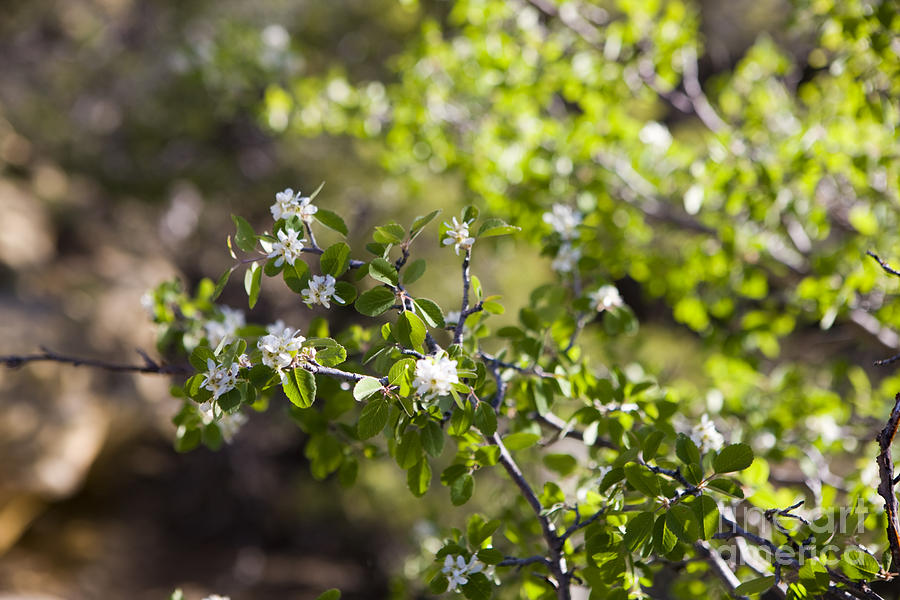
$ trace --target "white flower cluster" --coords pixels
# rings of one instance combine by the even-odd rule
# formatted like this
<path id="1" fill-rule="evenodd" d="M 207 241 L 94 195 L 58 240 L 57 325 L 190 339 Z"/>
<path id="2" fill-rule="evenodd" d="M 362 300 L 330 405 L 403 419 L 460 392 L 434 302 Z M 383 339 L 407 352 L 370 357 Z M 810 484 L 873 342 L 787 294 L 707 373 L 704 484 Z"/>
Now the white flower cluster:
<path id="1" fill-rule="evenodd" d="M 283 322 L 279 321 L 267 328 L 268 334 L 259 339 L 257 346 L 261 351 L 263 364 L 273 369 L 280 374 L 293 363 L 294 358 L 299 351 L 302 343 L 306 339 L 298 333 L 300 332 L 284 326 Z"/>
<path id="2" fill-rule="evenodd" d="M 217 415 L 214 406 L 210 401 L 199 404 L 198 408 L 204 425 L 208 425 L 214 422 L 216 422 L 226 443 L 230 443 L 243 425 L 247 422 L 247 416 L 239 412 L 232 414 L 224 413 L 220 411 Z"/>
<path id="3" fill-rule="evenodd" d="M 469 250 L 475 242 L 475 238 L 469 236 L 469 221 L 459 222 L 454 216 L 451 223 L 444 222 L 444 226 L 447 228 L 446 237 L 443 241 L 443 245 L 448 245 L 453 244 L 456 254 L 459 255 L 459 249 Z"/>
<path id="4" fill-rule="evenodd" d="M 271 250 L 266 257 L 271 258 L 276 258 L 275 266 L 280 266 L 286 262 L 292 266 L 300 256 L 303 250 L 303 245 L 307 239 L 300 237 L 300 232 L 293 230 L 279 230 L 277 233 L 278 241 L 272 243 Z"/>
<path id="5" fill-rule="evenodd" d="M 462 555 L 446 555 L 442 572 L 448 577 L 448 591 L 456 591 L 458 587 L 468 583 L 468 576 L 480 572 L 484 569 L 484 565 L 473 556 L 468 563 L 467 563 Z"/>
<path id="6" fill-rule="evenodd" d="M 215 349 L 222 343 L 229 344 L 237 339 L 237 330 L 246 324 L 244 313 L 238 309 L 233 309 L 223 305 L 220 309 L 223 317 L 222 321 L 212 320 L 206 321 L 203 326 L 207 338 L 210 346 Z"/>
<path id="7" fill-rule="evenodd" d="M 569 273 L 575 270 L 577 262 L 581 257 L 581 250 L 566 243 L 560 247 L 556 257 L 552 263 L 553 270 L 560 273 Z"/>
<path id="8" fill-rule="evenodd" d="M 311 223 L 314 214 L 318 211 L 318 207 L 311 203 L 311 198 L 302 196 L 301 192 L 294 192 L 290 187 L 276 194 L 276 202 L 269 208 L 274 220 L 287 219 L 295 216 L 300 218 L 304 223 Z"/>
<path id="9" fill-rule="evenodd" d="M 716 451 L 720 450 L 724 446 L 725 440 L 721 433 L 716 429 L 713 421 L 709 418 L 707 414 L 703 414 L 699 423 L 693 427 L 690 436 L 693 442 L 697 445 L 701 452 Z"/>
<path id="10" fill-rule="evenodd" d="M 597 290 L 588 294 L 593 307 L 599 312 L 623 306 L 623 301 L 617 288 L 612 285 L 604 285 Z"/>
<path id="11" fill-rule="evenodd" d="M 213 594 L 204 598 L 203 600 L 230 600 L 230 597 L 225 596 L 221 596 L 217 594 Z"/>
<path id="12" fill-rule="evenodd" d="M 557 203 L 552 206 L 551 212 L 544 213 L 543 220 L 551 226 L 563 239 L 568 241 L 576 239 L 578 236 L 577 226 L 582 222 L 582 215 L 573 208 L 567 205 Z"/>
<path id="13" fill-rule="evenodd" d="M 442 352 L 436 355 L 430 355 L 416 361 L 415 376 L 413 383 L 417 393 L 425 399 L 450 394 L 451 385 L 459 382 L 457 371 L 457 361 L 449 359 L 446 353 Z"/>
<path id="14" fill-rule="evenodd" d="M 211 358 L 207 360 L 207 371 L 204 378 L 201 383 L 201 386 L 213 393 L 213 400 L 217 399 L 224 394 L 236 388 L 239 366 L 236 362 L 229 365 L 219 365 Z"/>
<path id="15" fill-rule="evenodd" d="M 311 308 L 313 304 L 321 304 L 326 308 L 330 308 L 330 301 L 333 299 L 340 302 L 344 302 L 336 293 L 335 287 L 336 281 L 332 275 L 314 275 L 308 283 L 308 289 L 302 290 L 303 301 L 307 306 Z"/>
<path id="16" fill-rule="evenodd" d="M 561 237 L 563 241 L 552 264 L 552 268 L 559 273 L 569 273 L 575 270 L 577 262 L 581 257 L 581 251 L 573 246 L 572 242 L 578 238 L 579 233 L 577 227 L 582 221 L 582 215 L 572 207 L 562 204 L 554 204 L 550 212 L 544 213 L 543 220 L 551 226 Z"/>

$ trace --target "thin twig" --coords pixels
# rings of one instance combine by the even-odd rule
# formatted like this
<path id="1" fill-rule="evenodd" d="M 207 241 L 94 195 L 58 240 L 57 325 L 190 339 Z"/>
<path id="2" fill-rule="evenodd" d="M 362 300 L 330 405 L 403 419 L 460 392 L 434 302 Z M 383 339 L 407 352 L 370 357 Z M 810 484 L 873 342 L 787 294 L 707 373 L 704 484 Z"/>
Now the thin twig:
<path id="1" fill-rule="evenodd" d="M 866 254 L 874 259 L 882 268 L 888 274 L 900 277 L 900 271 L 898 271 L 893 268 L 887 263 L 881 259 L 878 255 L 871 251 L 867 251 Z"/>
<path id="2" fill-rule="evenodd" d="M 192 369 L 182 366 L 159 364 L 153 361 L 142 351 L 137 352 L 144 358 L 145 364 L 139 365 L 113 363 L 98 359 L 85 358 L 62 355 L 42 347 L 40 354 L 0 356 L 0 362 L 9 368 L 16 368 L 32 362 L 54 362 L 79 366 L 86 366 L 114 372 L 129 372 L 149 374 L 174 375 L 181 375 L 194 373 Z"/>
<path id="3" fill-rule="evenodd" d="M 508 556 L 503 559 L 497 566 L 516 566 L 518 570 L 527 565 L 539 563 L 549 567 L 549 561 L 546 557 L 536 555 L 525 558 L 519 558 Z"/>
<path id="4" fill-rule="evenodd" d="M 463 333 L 465 321 L 465 317 L 469 308 L 469 291 L 471 283 L 470 269 L 471 249 L 467 247 L 462 266 L 462 271 L 463 289 L 460 313 L 460 317 L 454 331 L 453 340 L 453 344 L 461 344 L 463 339 Z"/>

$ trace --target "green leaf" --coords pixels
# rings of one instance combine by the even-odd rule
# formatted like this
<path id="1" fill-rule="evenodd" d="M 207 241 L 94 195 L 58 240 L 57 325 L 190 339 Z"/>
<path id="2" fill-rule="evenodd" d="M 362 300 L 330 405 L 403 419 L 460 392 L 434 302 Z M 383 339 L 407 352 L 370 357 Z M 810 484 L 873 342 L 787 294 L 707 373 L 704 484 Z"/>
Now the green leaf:
<path id="1" fill-rule="evenodd" d="M 463 209 L 462 216 L 462 220 L 465 222 L 469 222 L 473 221 L 477 219 L 479 215 L 479 209 L 473 205 L 468 205 Z"/>
<path id="2" fill-rule="evenodd" d="M 348 229 L 342 218 L 332 211 L 319 207 L 317 212 L 312 216 L 323 225 L 345 236 L 348 234 Z"/>
<path id="3" fill-rule="evenodd" d="M 300 408 L 307 408 L 311 406 L 315 400 L 316 388 L 315 376 L 307 370 L 300 368 L 296 368 L 287 373 L 282 383 L 283 390 L 290 401 Z"/>
<path id="4" fill-rule="evenodd" d="M 650 536 L 653 530 L 654 516 L 653 512 L 642 512 L 629 520 L 626 525 L 626 531 L 622 541 L 630 551 L 635 552 Z"/>
<path id="5" fill-rule="evenodd" d="M 494 587 L 490 580 L 482 573 L 477 573 L 468 575 L 468 582 L 459 587 L 468 600 L 490 600 Z"/>
<path id="6" fill-rule="evenodd" d="M 422 350 L 426 335 L 426 326 L 420 318 L 410 311 L 404 311 L 399 315 L 395 326 L 392 330 L 399 343 L 405 347 L 417 350 Z"/>
<path id="7" fill-rule="evenodd" d="M 400 468 L 405 469 L 411 468 L 423 458 L 423 450 L 419 432 L 415 429 L 410 429 L 403 433 L 398 442 L 395 451 L 395 458 Z"/>
<path id="8" fill-rule="evenodd" d="M 676 441 L 676 455 L 684 464 L 700 464 L 700 453 L 695 443 L 687 436 L 683 434 L 678 434 Z"/>
<path id="9" fill-rule="evenodd" d="M 373 317 L 382 314 L 394 306 L 396 299 L 394 293 L 389 289 L 382 287 L 376 287 L 361 294 L 355 304 L 357 311 L 364 315 Z"/>
<path id="10" fill-rule="evenodd" d="M 426 261 L 423 259 L 417 259 L 408 264 L 404 269 L 402 277 L 404 284 L 408 285 L 418 280 L 426 271 Z"/>
<path id="11" fill-rule="evenodd" d="M 358 401 L 362 401 L 384 388 L 381 383 L 377 378 L 366 376 L 359 380 L 355 385 L 353 391 L 354 398 Z"/>
<path id="12" fill-rule="evenodd" d="M 540 439 L 540 435 L 527 432 L 518 432 L 516 433 L 509 434 L 503 438 L 503 442 L 507 449 L 511 451 L 525 449 L 537 443 Z"/>
<path id="13" fill-rule="evenodd" d="M 287 286 L 294 292 L 300 294 L 306 287 L 308 278 L 309 268 L 307 264 L 300 260 L 298 260 L 292 265 L 285 263 L 283 266 L 283 278 Z"/>
<path id="14" fill-rule="evenodd" d="M 483 433 L 485 437 L 490 437 L 497 431 L 497 417 L 495 412 L 488 402 L 479 402 L 475 410 L 474 421 L 477 428 Z"/>
<path id="15" fill-rule="evenodd" d="M 727 478 L 715 478 L 708 482 L 708 487 L 738 498 L 744 498 L 743 490 L 741 488 L 735 481 Z"/>
<path id="16" fill-rule="evenodd" d="M 440 208 L 431 212 L 426 215 L 417 217 L 414 221 L 410 229 L 410 235 L 409 233 L 410 240 L 415 239 L 425 226 L 429 223 L 442 212 Z"/>
<path id="17" fill-rule="evenodd" d="M 195 448 L 200 444 L 201 438 L 201 433 L 200 429 L 190 429 L 183 425 L 182 425 L 177 428 L 174 446 L 176 451 L 180 453 L 187 452 Z"/>
<path id="18" fill-rule="evenodd" d="M 215 301 L 219 297 L 223 291 L 232 273 L 236 267 L 231 267 L 222 274 L 217 282 L 212 295 L 210 298 L 211 301 Z"/>
<path id="19" fill-rule="evenodd" d="M 478 560 L 487 565 L 496 565 L 503 561 L 505 557 L 504 553 L 494 548 L 483 548 L 476 553 Z"/>
<path id="20" fill-rule="evenodd" d="M 269 277 L 273 277 L 279 274 L 283 267 L 281 266 L 276 266 L 275 263 L 277 259 L 272 257 L 271 259 L 267 260 L 264 267 L 264 274 Z"/>
<path id="21" fill-rule="evenodd" d="M 239 390 L 235 388 L 224 394 L 219 397 L 216 403 L 223 412 L 229 412 L 241 404 L 241 394 Z"/>
<path id="22" fill-rule="evenodd" d="M 687 544 L 693 544 L 700 536 L 699 529 L 695 513 L 686 505 L 680 503 L 672 505 L 666 513 L 667 525 L 675 534 L 679 539 Z"/>
<path id="23" fill-rule="evenodd" d="M 717 532 L 719 521 L 719 512 L 717 504 L 711 497 L 704 495 L 700 495 L 689 505 L 695 515 L 698 528 L 699 538 L 706 540 L 711 539 L 713 535 Z"/>
<path id="24" fill-rule="evenodd" d="M 231 217 L 237 228 L 236 234 L 234 239 L 238 247 L 245 252 L 252 252 L 255 248 L 257 244 L 257 240 L 256 235 L 252 227 L 244 218 L 232 214 Z"/>
<path id="25" fill-rule="evenodd" d="M 382 226 L 375 227 L 375 231 L 373 238 L 377 243 L 386 244 L 398 244 L 402 242 L 406 234 L 405 229 L 397 223 L 393 222 Z"/>
<path id="26" fill-rule="evenodd" d="M 357 297 L 357 290 L 353 284 L 343 281 L 338 281 L 335 285 L 335 302 L 339 305 L 348 305 L 354 302 Z"/>
<path id="27" fill-rule="evenodd" d="M 654 544 L 658 552 L 663 555 L 667 554 L 672 551 L 677 544 L 678 540 L 676 535 L 669 526 L 665 512 L 657 517 L 653 533 Z"/>
<path id="28" fill-rule="evenodd" d="M 735 590 L 735 595 L 749 595 L 760 594 L 770 589 L 775 583 L 775 576 L 773 575 L 756 578 L 740 584 Z"/>
<path id="29" fill-rule="evenodd" d="M 485 445 L 476 449 L 475 454 L 475 461 L 482 466 L 488 467 L 496 465 L 498 463 L 500 454 L 500 448 L 492 445 Z"/>
<path id="30" fill-rule="evenodd" d="M 471 498 L 474 488 L 474 479 L 470 473 L 466 472 L 461 476 L 457 478 L 451 483 L 450 488 L 451 501 L 453 505 L 460 506 L 464 504 Z"/>
<path id="31" fill-rule="evenodd" d="M 448 433 L 455 436 L 461 436 L 467 433 L 472 424 L 473 416 L 472 411 L 467 407 L 463 407 L 457 406 L 452 413 L 448 429 Z M 455 389 L 451 392 L 455 394 Z"/>
<path id="32" fill-rule="evenodd" d="M 320 258 L 320 266 L 323 274 L 329 274 L 337 278 L 343 274 L 348 270 L 350 262 L 350 248 L 345 242 L 339 242 L 326 248 Z"/>
<path id="33" fill-rule="evenodd" d="M 303 347 L 312 347 L 316 349 L 316 362 L 325 367 L 332 367 L 345 362 L 347 355 L 346 349 L 334 340 L 326 337 L 327 338 L 310 338 L 303 342 Z"/>
<path id="34" fill-rule="evenodd" d="M 841 564 L 844 571 L 853 579 L 870 579 L 881 571 L 881 569 L 876 559 L 867 552 L 855 547 L 851 547 L 843 552 L 841 559 Z"/>
<path id="35" fill-rule="evenodd" d="M 632 462 L 624 465 L 624 470 L 625 478 L 631 486 L 649 498 L 654 498 L 663 494 L 658 478 L 645 467 L 637 463 Z"/>
<path id="36" fill-rule="evenodd" d="M 546 467 L 564 477 L 569 475 L 574 471 L 577 466 L 577 462 L 575 458 L 569 454 L 551 453 L 543 456 L 543 462 Z"/>
<path id="37" fill-rule="evenodd" d="M 262 270 L 256 262 L 253 262 L 245 273 L 245 290 L 248 295 L 248 304 L 250 309 L 254 308 L 259 298 L 261 282 Z"/>
<path id="38" fill-rule="evenodd" d="M 215 363 L 216 359 L 214 353 L 208 346 L 197 346 L 192 352 L 190 356 L 189 361 L 195 370 L 199 373 L 205 373 L 208 369 L 207 360 L 212 359 Z"/>
<path id="39" fill-rule="evenodd" d="M 430 485 L 432 473 L 427 459 L 423 458 L 407 471 L 407 485 L 414 496 L 419 497 L 423 496 L 427 491 Z"/>
<path id="40" fill-rule="evenodd" d="M 433 457 L 438 457 L 442 452 L 444 445 L 444 434 L 440 426 L 435 421 L 428 421 L 421 431 L 421 439 L 423 447 L 428 454 Z"/>
<path id="41" fill-rule="evenodd" d="M 339 600 L 341 597 L 341 593 L 337 588 L 333 588 L 326 591 L 317 597 L 316 600 Z"/>
<path id="42" fill-rule="evenodd" d="M 369 402 L 362 410 L 357 427 L 357 433 L 360 439 L 365 440 L 377 435 L 386 426 L 388 419 L 390 406 L 388 400 L 384 398 L 378 398 Z"/>
<path id="43" fill-rule="evenodd" d="M 375 257 L 369 264 L 369 269 L 368 274 L 374 279 L 378 281 L 392 286 L 396 286 L 398 282 L 398 273 L 392 264 L 388 261 L 380 257 Z"/>
<path id="44" fill-rule="evenodd" d="M 740 471 L 749 467 L 753 461 L 754 455 L 752 450 L 749 445 L 743 443 L 728 445 L 720 451 L 713 460 L 713 467 L 716 473 L 724 473 Z"/>
<path id="45" fill-rule="evenodd" d="M 422 298 L 414 301 L 417 311 L 425 321 L 429 327 L 437 327 L 441 328 L 445 327 L 445 322 L 442 310 L 437 303 L 429 299 Z"/>
<path id="46" fill-rule="evenodd" d="M 516 232 L 520 230 L 520 227 L 512 226 L 497 218 L 492 218 L 483 222 L 476 237 L 480 238 L 496 236 L 508 234 Z"/>

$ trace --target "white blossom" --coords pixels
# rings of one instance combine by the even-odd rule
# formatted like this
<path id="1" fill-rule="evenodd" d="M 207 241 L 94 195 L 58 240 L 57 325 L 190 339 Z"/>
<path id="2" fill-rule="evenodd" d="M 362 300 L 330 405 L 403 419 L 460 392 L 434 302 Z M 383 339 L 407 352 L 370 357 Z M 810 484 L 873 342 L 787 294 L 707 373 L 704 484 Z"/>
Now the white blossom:
<path id="1" fill-rule="evenodd" d="M 203 600 L 230 600 L 230 598 L 226 596 L 221 596 L 217 594 L 213 594 L 204 598 Z"/>
<path id="2" fill-rule="evenodd" d="M 217 415 L 213 403 L 208 401 L 200 404 L 198 407 L 203 424 L 208 425 L 215 422 L 218 426 L 225 442 L 230 443 L 243 425 L 247 422 L 247 416 L 239 412 L 232 414 L 221 412 Z"/>
<path id="3" fill-rule="evenodd" d="M 582 222 L 582 215 L 570 206 L 562 204 L 554 204 L 551 211 L 543 214 L 543 220 L 551 226 L 563 239 L 570 240 L 574 239 L 578 237 L 577 226 Z"/>
<path id="4" fill-rule="evenodd" d="M 571 272 L 575 269 L 577 262 L 581 257 L 581 250 L 567 243 L 561 246 L 552 264 L 553 270 L 562 273 L 567 273 Z"/>
<path id="5" fill-rule="evenodd" d="M 458 324 L 461 316 L 461 311 L 448 311 L 445 316 L 445 324 L 449 326 L 454 326 Z"/>
<path id="6" fill-rule="evenodd" d="M 340 302 L 344 300 L 337 296 L 335 288 L 336 280 L 332 275 L 314 275 L 308 283 L 308 289 L 302 290 L 303 302 L 310 307 L 314 304 L 322 304 L 326 308 L 330 308 L 330 301 L 334 299 Z"/>
<path id="7" fill-rule="evenodd" d="M 456 253 L 458 256 L 460 248 L 467 250 L 471 248 L 475 241 L 475 239 L 469 235 L 469 223 L 465 221 L 460 222 L 453 216 L 452 224 L 445 222 L 444 226 L 448 228 L 445 234 L 447 237 L 442 241 L 443 245 L 448 245 L 453 244 Z"/>
<path id="8" fill-rule="evenodd" d="M 273 323 L 266 326 L 266 330 L 268 334 L 275 335 L 279 335 L 287 327 L 285 323 L 282 319 L 278 319 Z"/>
<path id="9" fill-rule="evenodd" d="M 481 572 L 485 566 L 473 556 L 468 563 L 467 563 L 462 555 L 446 555 L 442 572 L 447 575 L 448 583 L 448 591 L 456 591 L 458 587 L 466 584 L 470 575 Z"/>
<path id="10" fill-rule="evenodd" d="M 672 136 L 668 128 L 664 125 L 654 121 L 651 121 L 644 126 L 639 133 L 639 138 L 642 142 L 651 146 L 661 152 L 665 152 L 672 143 Z"/>
<path id="11" fill-rule="evenodd" d="M 611 285 L 604 285 L 597 290 L 589 294 L 589 297 L 596 310 L 600 312 L 614 308 L 623 306 L 623 301 L 619 292 L 615 286 Z"/>
<path id="12" fill-rule="evenodd" d="M 716 451 L 720 450 L 723 446 L 725 442 L 724 438 L 720 432 L 716 429 L 713 421 L 709 418 L 707 414 L 703 414 L 699 423 L 693 427 L 690 436 L 701 452 Z"/>
<path id="13" fill-rule="evenodd" d="M 291 365 L 305 338 L 299 335 L 299 332 L 283 326 L 280 331 L 275 333 L 272 328 L 282 322 L 278 322 L 273 326 L 268 327 L 269 334 L 265 335 L 258 341 L 257 346 L 261 351 L 263 364 L 280 373 Z"/>
<path id="14" fill-rule="evenodd" d="M 292 266 L 302 253 L 303 245 L 306 241 L 304 238 L 300 237 L 300 232 L 293 230 L 279 230 L 277 234 L 279 241 L 272 243 L 272 250 L 268 253 L 268 258 L 277 258 L 275 262 L 275 266 L 280 266 L 286 261 Z"/>
<path id="15" fill-rule="evenodd" d="M 211 347 L 216 348 L 223 342 L 226 344 L 233 342 L 237 337 L 237 330 L 246 325 L 245 316 L 243 311 L 225 306 L 219 308 L 223 317 L 222 321 L 210 320 L 205 322 L 204 327 L 205 333 Z"/>
<path id="16" fill-rule="evenodd" d="M 821 440 L 826 446 L 844 437 L 841 428 L 832 415 L 814 415 L 806 417 L 805 422 L 806 427 L 813 433 L 819 434 Z"/>
<path id="17" fill-rule="evenodd" d="M 287 219 L 296 216 L 306 223 L 311 223 L 313 216 L 319 209 L 311 203 L 311 198 L 302 196 L 301 192 L 294 192 L 290 187 L 276 194 L 276 201 L 270 208 L 274 220 Z"/>
<path id="18" fill-rule="evenodd" d="M 236 387 L 236 380 L 239 369 L 239 365 L 233 363 L 227 366 L 223 365 L 219 365 L 211 358 L 206 360 L 208 369 L 202 382 L 201 386 L 213 393 L 213 400 L 217 399 L 222 395 L 230 391 Z"/>
<path id="19" fill-rule="evenodd" d="M 450 394 L 452 384 L 458 383 L 457 366 L 457 361 L 449 359 L 446 353 L 442 352 L 436 355 L 430 355 L 416 361 L 415 376 L 413 383 L 417 393 L 426 398 Z"/>

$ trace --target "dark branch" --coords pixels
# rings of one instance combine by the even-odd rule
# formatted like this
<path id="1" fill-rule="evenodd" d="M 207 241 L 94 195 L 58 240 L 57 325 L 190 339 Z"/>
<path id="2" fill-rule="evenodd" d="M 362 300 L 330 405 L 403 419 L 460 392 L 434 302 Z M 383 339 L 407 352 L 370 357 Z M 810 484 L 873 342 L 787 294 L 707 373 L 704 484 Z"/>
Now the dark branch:
<path id="1" fill-rule="evenodd" d="M 460 313 L 460 317 L 454 331 L 453 340 L 453 344 L 458 344 L 462 343 L 465 318 L 468 314 L 469 306 L 469 291 L 471 283 L 470 270 L 471 249 L 467 247 L 462 266 L 462 271 L 463 289 Z"/>
<path id="2" fill-rule="evenodd" d="M 519 569 L 530 564 L 539 563 L 549 567 L 550 563 L 548 559 L 542 556 L 533 556 L 525 558 L 508 557 L 510 556 L 504 558 L 497 566 L 515 566 Z"/>
<path id="3" fill-rule="evenodd" d="M 887 522 L 887 533 L 892 559 L 891 571 L 896 571 L 900 566 L 900 521 L 898 521 L 898 502 L 894 489 L 894 466 L 890 448 L 900 424 L 900 393 L 895 398 L 895 403 L 887 423 L 876 438 L 880 448 L 880 452 L 876 459 L 879 470 L 880 483 L 877 489 L 879 495 L 884 499 Z"/>
<path id="4" fill-rule="evenodd" d="M 147 374 L 180 375 L 192 374 L 194 370 L 188 367 L 162 364 L 158 364 L 149 358 L 147 354 L 140 350 L 136 350 L 144 359 L 144 365 L 136 365 L 113 363 L 96 359 L 67 356 L 56 353 L 46 348 L 41 348 L 43 353 L 17 356 L 0 356 L 0 362 L 9 368 L 16 368 L 32 362 L 54 362 L 79 366 L 86 366 L 114 372 L 130 372 Z"/>
<path id="5" fill-rule="evenodd" d="M 571 600 L 571 594 L 569 582 L 571 576 L 566 565 L 563 549 L 563 541 L 558 534 L 555 526 L 544 513 L 543 508 L 538 498 L 510 453 L 503 443 L 498 433 L 494 433 L 488 440 L 492 444 L 498 447 L 500 451 L 499 461 L 510 477 L 519 488 L 522 495 L 537 517 L 545 540 L 549 550 L 549 562 L 548 567 L 556 583 L 557 596 L 559 600 Z"/>
<path id="6" fill-rule="evenodd" d="M 867 255 L 873 258 L 882 268 L 885 272 L 891 275 L 900 277 L 900 271 L 898 271 L 893 268 L 872 251 L 867 251 Z"/>

